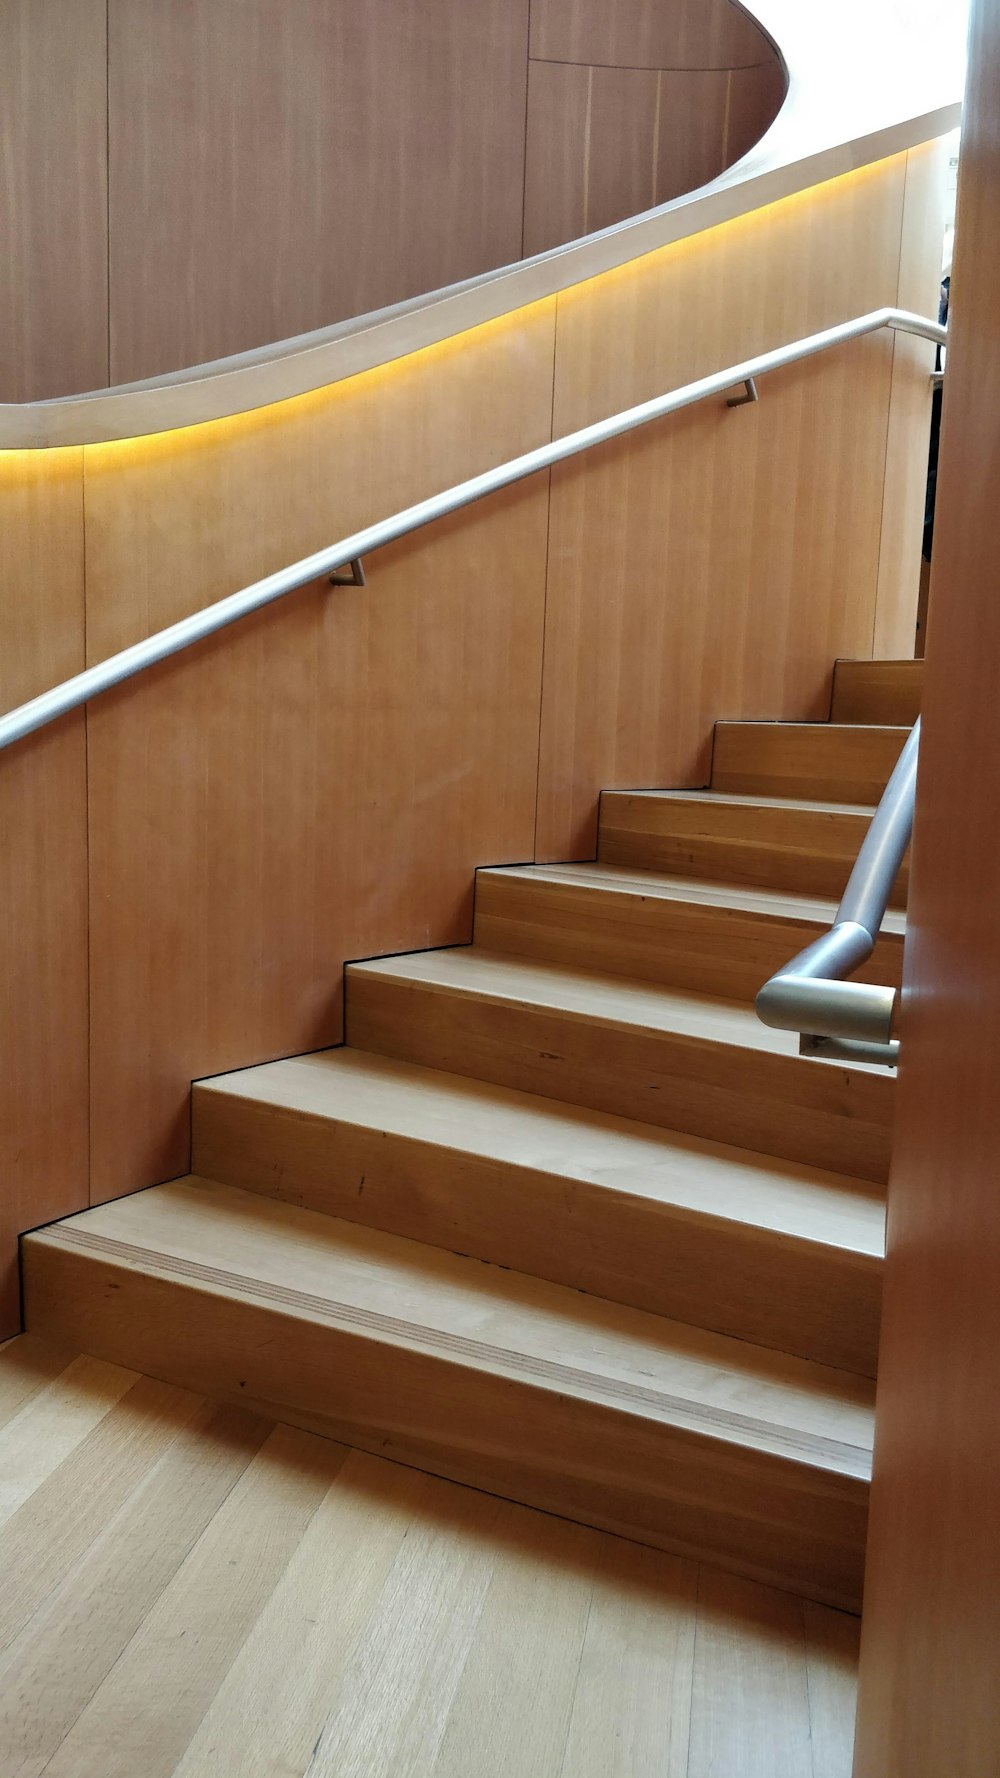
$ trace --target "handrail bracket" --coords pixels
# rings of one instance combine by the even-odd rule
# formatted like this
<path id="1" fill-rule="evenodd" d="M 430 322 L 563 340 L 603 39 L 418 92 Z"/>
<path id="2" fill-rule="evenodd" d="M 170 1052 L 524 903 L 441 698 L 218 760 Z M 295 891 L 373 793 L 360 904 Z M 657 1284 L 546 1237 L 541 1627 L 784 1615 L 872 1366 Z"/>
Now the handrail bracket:
<path id="1" fill-rule="evenodd" d="M 346 573 L 341 570 L 336 570 L 329 575 L 329 585 L 338 587 L 355 586 L 364 588 L 367 584 L 362 557 L 358 556 L 352 559 L 349 564 L 350 572 Z"/>
<path id="2" fill-rule="evenodd" d="M 758 402 L 759 394 L 755 377 L 750 376 L 745 379 L 745 393 L 741 396 L 727 398 L 727 405 L 730 409 Z"/>

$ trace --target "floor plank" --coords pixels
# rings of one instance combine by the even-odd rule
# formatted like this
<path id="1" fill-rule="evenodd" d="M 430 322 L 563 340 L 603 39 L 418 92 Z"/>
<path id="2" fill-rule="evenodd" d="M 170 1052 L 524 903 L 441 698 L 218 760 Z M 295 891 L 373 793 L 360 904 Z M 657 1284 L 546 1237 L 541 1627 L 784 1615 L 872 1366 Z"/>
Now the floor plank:
<path id="1" fill-rule="evenodd" d="M 850 1778 L 858 1627 L 856 1619 L 457 1485 L 160 1384 L 78 1358 L 57 1370 L 41 1361 L 38 1387 L 0 1433 L 0 1473 L 19 1473 L 24 1497 L 8 1519 L 0 1567 L 0 1772 L 14 1778 L 332 1778 L 692 1778 Z M 39 1354 L 0 1351 L 0 1398 L 11 1368 L 31 1371 Z M 30 1458 L 30 1427 L 53 1451 L 49 1464 Z"/>

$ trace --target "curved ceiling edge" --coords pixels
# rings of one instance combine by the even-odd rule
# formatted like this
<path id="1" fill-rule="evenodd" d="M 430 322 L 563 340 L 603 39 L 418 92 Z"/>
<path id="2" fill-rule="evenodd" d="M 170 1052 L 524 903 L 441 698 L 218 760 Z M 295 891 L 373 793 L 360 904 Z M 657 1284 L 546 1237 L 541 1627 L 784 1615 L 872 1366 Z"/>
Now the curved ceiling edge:
<path id="1" fill-rule="evenodd" d="M 328 386 L 489 321 L 655 250 L 943 134 L 959 122 L 964 70 L 964 18 L 960 6 L 943 26 L 934 0 L 825 0 L 806 10 L 799 0 L 759 0 L 746 9 L 776 46 L 789 76 L 785 103 L 766 135 L 744 158 L 705 187 L 599 232 L 496 271 L 308 335 L 140 383 L 43 402 L 0 405 L 0 449 L 38 449 L 127 439 L 228 417 Z"/>

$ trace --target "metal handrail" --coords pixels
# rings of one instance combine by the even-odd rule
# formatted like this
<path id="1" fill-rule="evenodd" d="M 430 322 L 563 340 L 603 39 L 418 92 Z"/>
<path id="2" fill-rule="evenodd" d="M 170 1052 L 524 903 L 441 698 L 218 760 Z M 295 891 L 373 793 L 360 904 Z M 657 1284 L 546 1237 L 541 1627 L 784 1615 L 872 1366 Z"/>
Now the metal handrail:
<path id="1" fill-rule="evenodd" d="M 892 1034 L 898 996 L 895 988 L 845 980 L 872 954 L 894 883 L 912 834 L 920 726 L 919 717 L 905 744 L 865 836 L 832 927 L 767 982 L 756 997 L 757 1016 L 768 1026 L 802 1033 L 802 1051 L 832 1058 L 896 1064 L 900 1046 Z"/>
<path id="2" fill-rule="evenodd" d="M 0 750 L 118 684 L 298 588 L 359 560 L 364 555 L 528 476 L 650 422 L 827 349 L 887 327 L 943 344 L 947 329 L 912 312 L 884 308 L 765 353 L 613 415 L 528 452 L 359 531 L 212 604 L 78 674 L 0 718 Z"/>

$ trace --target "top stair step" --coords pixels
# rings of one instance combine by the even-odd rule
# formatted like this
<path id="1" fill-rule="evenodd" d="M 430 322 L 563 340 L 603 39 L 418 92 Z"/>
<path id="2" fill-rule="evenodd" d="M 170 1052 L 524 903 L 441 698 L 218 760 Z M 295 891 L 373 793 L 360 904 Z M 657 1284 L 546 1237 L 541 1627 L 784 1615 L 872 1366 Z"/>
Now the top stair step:
<path id="1" fill-rule="evenodd" d="M 920 714 L 924 666 L 924 660 L 860 660 L 838 660 L 834 672 L 831 720 L 835 723 L 899 724 L 911 727 Z"/>

